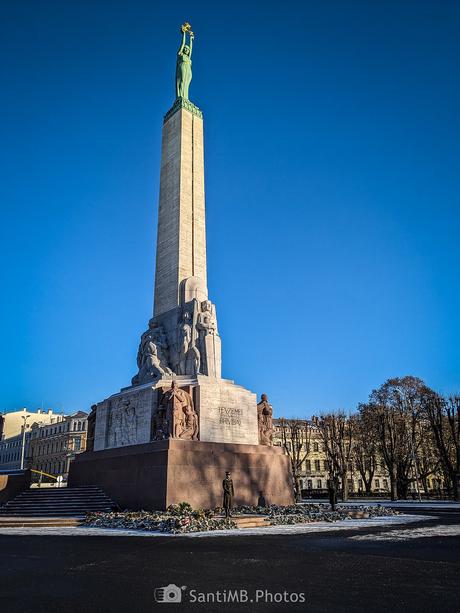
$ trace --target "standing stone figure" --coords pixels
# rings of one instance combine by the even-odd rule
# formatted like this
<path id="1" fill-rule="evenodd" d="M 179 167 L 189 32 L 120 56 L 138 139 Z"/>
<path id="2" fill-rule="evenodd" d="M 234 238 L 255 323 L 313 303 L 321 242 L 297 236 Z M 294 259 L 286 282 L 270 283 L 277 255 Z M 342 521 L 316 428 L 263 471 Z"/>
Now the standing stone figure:
<path id="1" fill-rule="evenodd" d="M 171 388 L 166 391 L 163 396 L 160 407 L 160 414 L 158 418 L 162 424 L 162 419 L 165 419 L 167 423 L 168 435 L 171 438 L 176 438 L 198 440 L 198 418 L 193 405 L 193 401 L 191 397 L 186 391 L 181 389 L 177 386 L 177 382 L 173 380 Z"/>
<path id="2" fill-rule="evenodd" d="M 137 421 L 136 408 L 129 399 L 123 399 L 121 413 L 122 421 L 122 445 L 129 445 L 136 444 L 137 440 Z"/>
<path id="3" fill-rule="evenodd" d="M 200 374 L 201 358 L 201 354 L 197 346 L 197 332 L 198 310 L 198 302 L 195 298 L 192 302 L 193 306 L 191 328 L 191 337 L 188 351 L 186 357 L 186 374 L 193 376 Z"/>
<path id="4" fill-rule="evenodd" d="M 119 403 L 113 403 L 109 408 L 109 413 L 107 427 L 107 447 L 116 447 L 124 445 L 122 433 L 123 427 L 123 420 L 121 407 Z"/>
<path id="5" fill-rule="evenodd" d="M 220 378 L 221 370 L 221 341 L 217 329 L 216 308 L 209 299 L 201 302 L 197 320 L 198 342 L 201 355 L 202 366 L 201 372 L 206 375 Z"/>
<path id="6" fill-rule="evenodd" d="M 272 406 L 268 401 L 266 394 L 262 394 L 261 399 L 257 406 L 259 436 L 259 444 L 270 446 L 273 445 L 273 410 Z"/>
<path id="7" fill-rule="evenodd" d="M 177 53 L 176 70 L 176 98 L 189 99 L 189 88 L 192 77 L 192 63 L 191 59 L 194 34 L 189 23 L 186 23 L 181 27 L 182 37 L 181 45 Z M 189 35 L 189 45 L 186 44 L 186 38 L 187 32 Z"/>
<path id="8" fill-rule="evenodd" d="M 223 495 L 223 506 L 225 513 L 225 517 L 231 517 L 231 510 L 233 505 L 233 501 L 234 491 L 233 483 L 230 472 L 227 471 L 225 479 L 222 481 Z"/>
<path id="9" fill-rule="evenodd" d="M 177 374 L 182 375 L 187 374 L 187 355 L 191 344 L 192 336 L 192 329 L 189 312 L 185 310 L 181 321 L 177 330 L 178 338 L 178 356 L 176 368 Z"/>

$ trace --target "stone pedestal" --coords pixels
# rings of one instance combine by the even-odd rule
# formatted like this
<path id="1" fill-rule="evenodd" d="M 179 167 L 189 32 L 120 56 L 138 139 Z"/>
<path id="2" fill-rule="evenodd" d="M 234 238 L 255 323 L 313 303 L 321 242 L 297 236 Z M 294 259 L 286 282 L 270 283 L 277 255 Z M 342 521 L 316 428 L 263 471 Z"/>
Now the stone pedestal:
<path id="1" fill-rule="evenodd" d="M 222 483 L 226 470 L 231 472 L 235 490 L 234 505 L 256 505 L 260 491 L 263 491 L 267 504 L 287 505 L 293 503 L 293 491 L 289 459 L 280 448 L 257 445 L 245 445 L 169 439 L 145 444 L 80 454 L 71 465 L 68 485 L 73 488 L 82 485 L 98 485 L 122 508 L 137 510 L 164 510 L 171 504 L 187 501 L 195 508 L 211 509 L 222 504 Z"/>
<path id="2" fill-rule="evenodd" d="M 179 386 L 191 394 L 198 417 L 198 439 L 204 442 L 223 442 L 258 445 L 258 432 L 256 395 L 231 381 L 199 375 L 196 379 L 181 375 L 173 377 Z M 173 378 L 164 378 L 154 384 L 149 384 L 127 388 L 103 401 L 97 405 L 97 417 L 94 438 L 94 451 L 124 446 L 148 443 L 153 439 L 152 424 L 156 414 L 163 390 L 171 387 Z"/>

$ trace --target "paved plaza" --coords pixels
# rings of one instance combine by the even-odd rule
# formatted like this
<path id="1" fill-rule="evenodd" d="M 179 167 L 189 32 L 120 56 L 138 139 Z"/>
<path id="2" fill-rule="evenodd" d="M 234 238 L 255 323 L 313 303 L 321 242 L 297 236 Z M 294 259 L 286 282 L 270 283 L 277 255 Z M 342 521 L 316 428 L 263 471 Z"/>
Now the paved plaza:
<path id="1" fill-rule="evenodd" d="M 168 611 L 338 611 L 441 611 L 445 613 L 458 611 L 460 559 L 460 512 L 455 508 L 440 514 L 425 509 L 418 517 L 380 521 L 350 521 L 343 524 L 310 525 L 305 532 L 293 531 L 291 527 L 279 527 L 270 535 L 256 529 L 251 535 L 183 537 L 100 536 L 94 532 L 90 538 L 69 532 L 64 536 L 43 529 L 35 534 L 4 529 L 0 535 L 0 607 L 9 612 L 31 610 L 32 601 L 34 611 L 68 613 L 87 610 L 113 613 L 129 610 L 140 612 L 164 609 Z M 190 594 L 215 592 L 219 590 L 247 590 L 249 601 L 244 603 L 190 602 Z M 305 603 L 249 602 L 257 589 L 277 593 L 305 593 Z M 155 589 L 170 585 L 185 586 L 180 604 L 155 602 Z"/>

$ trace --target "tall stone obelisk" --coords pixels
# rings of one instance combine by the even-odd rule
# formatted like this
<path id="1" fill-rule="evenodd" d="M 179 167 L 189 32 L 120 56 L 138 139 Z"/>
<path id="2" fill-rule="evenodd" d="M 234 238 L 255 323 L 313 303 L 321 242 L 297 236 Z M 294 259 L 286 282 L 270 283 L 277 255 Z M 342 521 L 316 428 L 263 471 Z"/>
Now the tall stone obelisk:
<path id="1" fill-rule="evenodd" d="M 191 277 L 197 277 L 200 281 L 201 290 L 199 300 L 207 299 L 206 237 L 205 222 L 204 169 L 203 142 L 203 121 L 201 111 L 188 100 L 182 98 L 177 100 L 170 112 L 166 115 L 163 127 L 158 222 L 154 308 L 154 316 L 158 316 L 180 305 L 180 287 L 182 282 Z"/>
<path id="2" fill-rule="evenodd" d="M 281 449 L 272 445 L 271 407 L 266 400 L 257 406 L 256 394 L 221 376 L 221 341 L 217 326 L 216 308 L 209 299 L 207 287 L 203 131 L 203 113 L 187 98 L 191 77 L 191 59 L 194 35 L 189 25 L 184 23 L 176 67 L 176 98 L 163 123 L 154 303 L 153 316 L 140 340 L 137 358 L 138 371 L 130 386 L 94 405 L 89 420 L 88 432 L 89 452 L 79 455 L 70 472 L 70 485 L 98 484 L 121 506 L 133 508 L 165 508 L 170 504 L 186 500 L 196 507 L 214 508 L 221 500 L 221 483 L 226 470 L 231 470 L 238 485 L 237 501 L 254 505 L 261 489 L 271 502 L 278 504 L 292 502 L 292 482 L 288 459 Z"/>
<path id="3" fill-rule="evenodd" d="M 136 385 L 155 381 L 169 375 L 195 377 L 201 375 L 221 379 L 221 342 L 218 332 L 215 306 L 208 300 L 207 279 L 204 177 L 203 116 L 201 110 L 188 99 L 188 92 L 191 79 L 191 59 L 194 35 L 188 23 L 182 27 L 182 41 L 177 54 L 176 73 L 176 97 L 173 105 L 164 118 L 162 140 L 154 303 L 153 317 L 141 339 L 138 356 L 139 373 L 131 381 Z"/>

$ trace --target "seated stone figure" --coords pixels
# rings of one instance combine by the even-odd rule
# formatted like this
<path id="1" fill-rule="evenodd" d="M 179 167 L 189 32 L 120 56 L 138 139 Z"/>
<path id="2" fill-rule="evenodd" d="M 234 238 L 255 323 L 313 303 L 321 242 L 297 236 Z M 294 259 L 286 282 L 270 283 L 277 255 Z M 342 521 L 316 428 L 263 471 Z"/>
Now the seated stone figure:
<path id="1" fill-rule="evenodd" d="M 156 380 L 164 376 L 169 376 L 173 375 L 173 371 L 168 367 L 166 354 L 168 349 L 166 338 L 162 326 L 156 324 L 152 318 L 149 323 L 149 329 L 142 335 L 138 351 L 137 359 L 137 363 L 139 370 L 138 374 L 132 379 L 132 384 L 136 385 Z"/>

